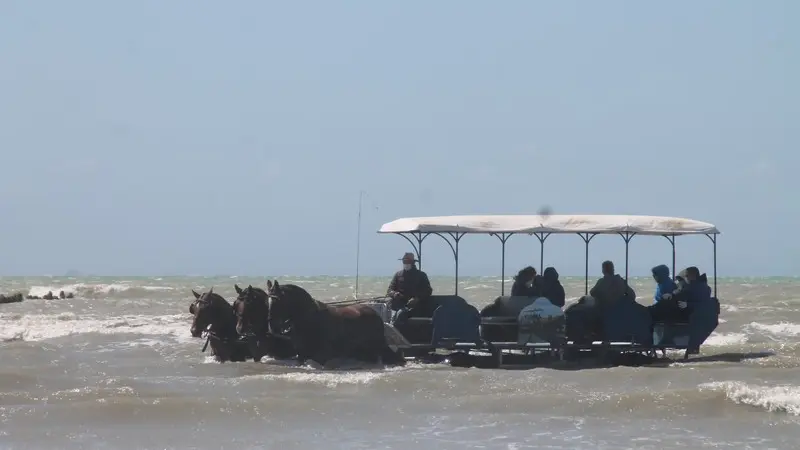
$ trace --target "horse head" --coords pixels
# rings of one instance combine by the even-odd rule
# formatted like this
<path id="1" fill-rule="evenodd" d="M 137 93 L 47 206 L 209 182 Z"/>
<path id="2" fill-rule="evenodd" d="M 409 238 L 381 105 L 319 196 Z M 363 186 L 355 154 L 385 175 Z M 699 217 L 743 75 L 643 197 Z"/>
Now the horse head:
<path id="1" fill-rule="evenodd" d="M 236 332 L 240 335 L 254 334 L 259 336 L 267 333 L 267 328 L 269 309 L 269 295 L 262 289 L 249 285 L 243 289 L 236 285 L 234 286 L 237 293 L 237 298 L 234 303 L 233 307 L 236 317 Z"/>
<path id="2" fill-rule="evenodd" d="M 267 288 L 269 299 L 268 323 L 272 333 L 283 333 L 287 327 L 302 319 L 307 315 L 324 307 L 324 304 L 315 300 L 309 293 L 299 286 L 291 284 L 280 285 L 276 279 L 274 282 L 268 281 Z"/>
<path id="3" fill-rule="evenodd" d="M 190 311 L 194 316 L 190 331 L 193 337 L 200 337 L 203 331 L 210 325 L 220 318 L 219 315 L 226 310 L 230 311 L 230 304 L 221 296 L 213 292 L 213 287 L 207 292 L 200 294 L 193 290 L 191 291 L 195 297 L 195 301 L 190 307 Z M 228 308 L 222 308 L 225 304 Z"/>

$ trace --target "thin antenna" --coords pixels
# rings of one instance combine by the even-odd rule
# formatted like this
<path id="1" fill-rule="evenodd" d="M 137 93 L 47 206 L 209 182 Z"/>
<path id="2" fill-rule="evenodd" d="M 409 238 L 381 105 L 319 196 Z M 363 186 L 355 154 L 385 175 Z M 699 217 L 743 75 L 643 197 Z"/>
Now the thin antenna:
<path id="1" fill-rule="evenodd" d="M 359 279 L 360 253 L 360 236 L 361 226 L 362 206 L 362 202 L 364 191 L 360 189 L 359 194 L 358 223 L 357 226 L 357 237 L 356 260 L 356 270 L 355 293 L 355 298 L 358 299 Z"/>

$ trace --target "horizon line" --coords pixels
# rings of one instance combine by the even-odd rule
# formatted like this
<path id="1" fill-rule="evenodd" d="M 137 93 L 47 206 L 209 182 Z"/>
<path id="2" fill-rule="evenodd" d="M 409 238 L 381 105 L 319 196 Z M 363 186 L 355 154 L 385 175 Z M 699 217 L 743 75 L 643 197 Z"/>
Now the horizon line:
<path id="1" fill-rule="evenodd" d="M 47 274 L 30 274 L 0 275 L 0 279 L 5 278 L 85 278 L 89 277 L 108 278 L 122 278 L 126 277 L 137 278 L 231 278 L 263 278 L 268 279 L 283 278 L 357 278 L 354 274 L 337 275 L 329 274 L 294 274 L 266 275 L 236 274 L 153 274 L 101 274 L 81 273 L 79 274 L 63 274 L 59 275 Z M 718 275 L 717 279 L 730 278 L 798 278 L 800 275 L 777 274 L 765 275 Z M 475 274 L 469 275 L 459 274 L 459 279 L 470 278 L 500 278 L 502 274 L 487 274 L 479 275 Z M 376 275 L 372 274 L 368 275 L 362 274 L 358 275 L 359 278 L 391 278 L 395 273 Z M 428 274 L 430 279 L 455 279 L 454 275 Z M 567 274 L 559 273 L 559 278 L 586 278 L 586 274 Z M 651 278 L 653 274 L 630 274 L 627 278 Z M 513 278 L 517 273 L 510 273 L 503 275 L 507 279 Z M 601 274 L 590 274 L 587 278 L 599 278 Z M 714 275 L 706 271 L 706 275 L 710 278 Z M 619 275 L 624 275 L 618 272 Z"/>

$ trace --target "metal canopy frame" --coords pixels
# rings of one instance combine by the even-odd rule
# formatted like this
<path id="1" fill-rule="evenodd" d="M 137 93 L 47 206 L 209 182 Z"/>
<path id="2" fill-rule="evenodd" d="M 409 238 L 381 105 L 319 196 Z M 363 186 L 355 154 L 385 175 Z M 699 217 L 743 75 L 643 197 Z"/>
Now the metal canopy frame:
<path id="1" fill-rule="evenodd" d="M 454 293 L 458 296 L 459 254 L 459 243 L 465 234 L 487 234 L 497 237 L 501 243 L 501 295 L 504 295 L 505 279 L 505 250 L 508 239 L 512 236 L 518 234 L 526 234 L 536 236 L 540 243 L 540 273 L 544 272 L 544 243 L 552 233 L 548 232 L 522 233 L 507 232 L 497 233 L 438 232 L 403 232 L 387 233 L 401 236 L 411 244 L 417 257 L 420 269 L 422 268 L 422 243 L 430 235 L 438 236 L 447 242 L 453 254 L 455 263 L 455 284 Z M 589 244 L 593 238 L 599 234 L 612 234 L 614 233 L 605 233 L 579 232 L 575 234 L 581 237 L 585 244 L 585 295 L 588 295 L 589 255 Z M 703 234 L 711 240 L 713 247 L 713 260 L 714 296 L 717 297 L 717 238 L 720 233 L 698 233 L 686 235 L 696 235 Z M 629 247 L 631 240 L 638 234 L 634 232 L 616 232 L 625 241 L 625 280 L 627 281 L 629 273 Z M 670 242 L 672 249 L 672 270 L 673 278 L 676 274 L 676 256 L 675 243 L 676 237 L 683 234 L 662 234 Z"/>

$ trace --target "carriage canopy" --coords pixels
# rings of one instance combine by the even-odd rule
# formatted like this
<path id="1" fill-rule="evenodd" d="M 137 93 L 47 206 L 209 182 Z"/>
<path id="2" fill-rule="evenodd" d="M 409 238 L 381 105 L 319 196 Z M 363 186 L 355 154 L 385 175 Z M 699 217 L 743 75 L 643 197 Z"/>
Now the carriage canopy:
<path id="1" fill-rule="evenodd" d="M 455 216 L 401 218 L 385 224 L 380 228 L 379 233 L 446 233 L 491 234 L 508 233 L 521 234 L 550 233 L 575 233 L 610 234 L 629 233 L 633 234 L 675 236 L 693 234 L 707 235 L 712 234 L 719 234 L 719 230 L 712 224 L 691 219 L 656 216 L 624 215 L 463 215 Z"/>

